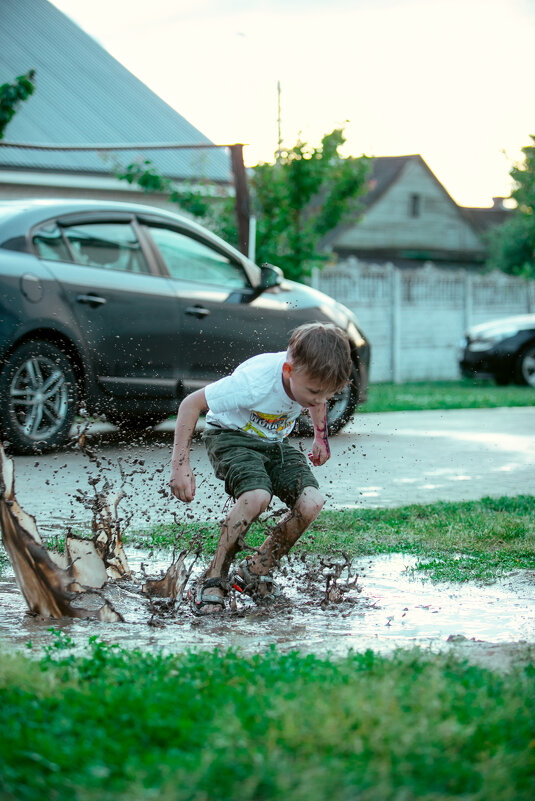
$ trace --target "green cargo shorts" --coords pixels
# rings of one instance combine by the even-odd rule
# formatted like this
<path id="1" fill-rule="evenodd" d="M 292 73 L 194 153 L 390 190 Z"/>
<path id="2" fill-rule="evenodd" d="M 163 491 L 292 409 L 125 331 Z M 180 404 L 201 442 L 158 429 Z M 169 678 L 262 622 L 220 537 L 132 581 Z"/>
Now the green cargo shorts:
<path id="1" fill-rule="evenodd" d="M 318 483 L 312 472 L 305 455 L 287 441 L 277 442 L 257 437 L 238 430 L 222 429 L 209 429 L 204 432 L 203 437 L 209 458 L 217 478 L 224 480 L 226 492 L 235 499 L 247 491 L 262 489 L 276 496 L 291 508 L 306 487 L 319 487 Z"/>

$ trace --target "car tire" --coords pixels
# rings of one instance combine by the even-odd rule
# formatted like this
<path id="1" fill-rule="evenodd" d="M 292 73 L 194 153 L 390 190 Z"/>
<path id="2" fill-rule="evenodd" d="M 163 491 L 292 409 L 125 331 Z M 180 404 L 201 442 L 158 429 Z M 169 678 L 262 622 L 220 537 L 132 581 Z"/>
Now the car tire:
<path id="1" fill-rule="evenodd" d="M 7 357 L 0 373 L 0 396 L 3 400 L 0 410 L 0 428 L 16 454 L 41 453 L 55 449 L 68 441 L 70 431 L 78 406 L 78 388 L 75 373 L 71 362 L 64 352 L 51 343 L 43 340 L 33 340 L 23 344 Z"/>
<path id="2" fill-rule="evenodd" d="M 339 432 L 353 417 L 359 396 L 358 385 L 358 375 L 357 370 L 353 368 L 348 382 L 341 392 L 336 394 L 331 400 L 328 405 L 327 412 L 327 420 L 328 434 L 331 436 Z M 309 414 L 307 413 L 301 415 L 296 425 L 295 434 L 303 436 L 312 436 L 314 431 L 312 421 Z"/>
<path id="3" fill-rule="evenodd" d="M 535 343 L 531 342 L 520 354 L 517 361 L 516 375 L 517 383 L 530 386 L 535 388 Z"/>

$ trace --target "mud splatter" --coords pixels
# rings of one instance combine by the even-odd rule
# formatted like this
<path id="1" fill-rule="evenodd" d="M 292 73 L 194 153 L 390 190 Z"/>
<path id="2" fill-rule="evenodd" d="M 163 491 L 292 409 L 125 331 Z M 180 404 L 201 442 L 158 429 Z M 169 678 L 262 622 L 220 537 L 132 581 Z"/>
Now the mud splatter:
<path id="1" fill-rule="evenodd" d="M 200 552 L 197 552 L 196 557 L 188 565 L 186 561 L 189 554 L 188 550 L 183 550 L 176 559 L 174 557 L 172 563 L 167 570 L 164 576 L 160 579 L 149 579 L 142 585 L 142 592 L 150 596 L 156 596 L 168 598 L 174 601 L 182 598 L 187 583 Z"/>
<path id="2" fill-rule="evenodd" d="M 81 618 L 94 617 L 101 621 L 116 622 L 122 619 L 110 603 L 96 592 L 94 586 L 102 586 L 102 572 L 96 565 L 97 552 L 93 543 L 89 542 L 80 549 L 80 543 L 75 537 L 68 542 L 66 550 L 68 563 L 65 569 L 54 561 L 43 544 L 34 518 L 23 510 L 16 500 L 13 462 L 6 457 L 0 444 L 0 520 L 3 542 L 12 564 L 18 584 L 31 612 L 47 617 L 57 618 L 66 617 Z M 80 604 L 80 595 L 87 596 L 94 603 L 97 598 L 97 608 L 90 608 Z M 89 581 L 86 587 L 79 583 L 80 579 Z"/>

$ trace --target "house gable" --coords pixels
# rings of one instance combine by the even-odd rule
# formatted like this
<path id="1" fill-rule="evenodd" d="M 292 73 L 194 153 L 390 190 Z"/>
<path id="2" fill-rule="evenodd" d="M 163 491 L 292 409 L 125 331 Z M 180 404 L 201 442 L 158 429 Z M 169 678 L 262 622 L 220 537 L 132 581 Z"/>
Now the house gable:
<path id="1" fill-rule="evenodd" d="M 351 253 L 363 256 L 368 252 L 376 256 L 382 254 L 392 258 L 448 260 L 468 260 L 481 261 L 485 255 L 485 246 L 478 233 L 420 156 L 396 157 L 395 164 L 390 165 L 390 175 L 385 179 L 385 171 L 380 163 L 377 172 L 379 179 L 374 184 L 374 169 L 371 180 L 371 191 L 364 201 L 365 209 L 358 224 L 347 226 L 331 239 L 331 247 L 341 255 Z"/>

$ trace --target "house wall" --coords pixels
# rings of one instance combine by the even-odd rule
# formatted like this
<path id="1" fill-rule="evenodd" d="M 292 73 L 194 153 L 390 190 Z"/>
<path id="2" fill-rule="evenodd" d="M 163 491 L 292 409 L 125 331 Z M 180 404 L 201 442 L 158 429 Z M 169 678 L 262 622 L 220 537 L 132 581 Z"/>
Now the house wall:
<path id="1" fill-rule="evenodd" d="M 486 252 L 478 236 L 462 217 L 455 205 L 423 163 L 415 160 L 408 162 L 395 182 L 364 214 L 358 223 L 335 239 L 332 244 L 333 249 L 389 249 L 433 251 L 441 250 L 462 251 L 476 255 Z M 411 199 L 414 195 L 419 196 L 419 216 L 411 216 Z"/>
<path id="2" fill-rule="evenodd" d="M 155 206 L 166 210 L 177 211 L 176 204 L 171 204 L 165 194 L 144 193 L 138 189 L 116 179 L 92 176 L 68 175 L 58 176 L 41 173 L 35 173 L 7 171 L 0 169 L 0 200 L 20 200 L 36 198 L 49 199 L 82 199 L 140 203 Z"/>
<path id="3" fill-rule="evenodd" d="M 313 274 L 312 285 L 349 307 L 355 314 L 372 347 L 371 378 L 373 382 L 395 381 L 454 380 L 460 377 L 458 365 L 459 346 L 464 333 L 469 326 L 505 316 L 535 312 L 535 281 L 509 276 L 499 272 L 475 275 L 468 271 L 441 270 L 429 264 L 419 270 L 400 270 L 390 265 L 373 265 L 352 258 Z"/>

